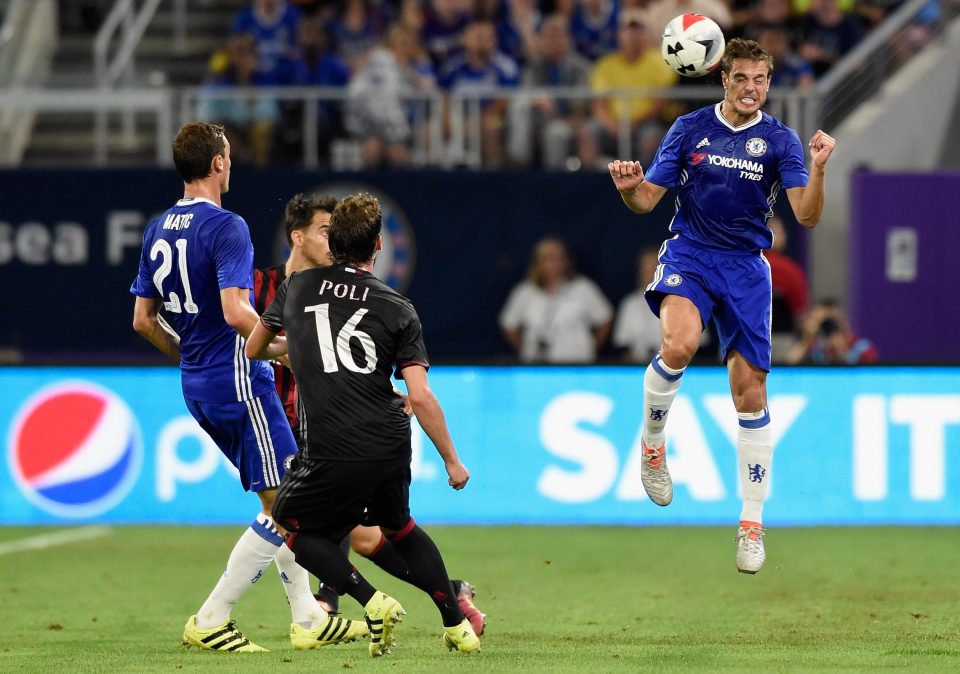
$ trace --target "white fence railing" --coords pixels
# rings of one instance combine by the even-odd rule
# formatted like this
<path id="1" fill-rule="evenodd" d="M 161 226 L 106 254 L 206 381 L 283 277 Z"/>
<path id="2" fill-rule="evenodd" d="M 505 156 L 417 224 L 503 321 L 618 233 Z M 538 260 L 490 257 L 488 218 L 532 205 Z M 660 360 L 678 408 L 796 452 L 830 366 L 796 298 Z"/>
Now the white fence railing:
<path id="1" fill-rule="evenodd" d="M 348 89 L 297 87 L 245 88 L 132 89 L 122 85 L 131 71 L 137 46 L 162 0 L 116 0 L 95 41 L 96 90 L 71 90 L 68 100 L 58 91 L 23 91 L 0 80 L 0 119 L 10 120 L 11 110 L 24 117 L 48 111 L 72 110 L 94 114 L 92 158 L 97 165 L 110 163 L 108 115 L 120 115 L 122 142 L 128 148 L 135 144 L 134 113 L 148 113 L 154 116 L 156 162 L 170 162 L 169 142 L 176 122 L 186 122 L 218 102 L 272 104 L 283 112 L 299 107 L 299 114 L 279 116 L 281 124 L 295 120 L 300 143 L 299 157 L 305 167 L 313 168 L 338 161 L 322 151 L 319 139 L 329 133 L 319 114 L 322 108 L 349 117 L 351 94 Z M 927 41 L 936 39 L 945 25 L 960 13 L 960 0 L 909 0 L 819 81 L 812 92 L 772 91 L 765 110 L 796 129 L 805 140 L 818 126 L 832 129 L 847 113 L 877 90 L 880 83 Z M 484 143 L 481 115 L 486 99 L 501 98 L 508 100 L 505 134 L 516 136 L 537 131 L 529 112 L 532 101 L 541 96 L 569 103 L 587 104 L 598 95 L 586 89 L 529 89 L 525 88 L 446 96 L 440 93 L 416 95 L 403 100 L 411 131 L 410 164 L 419 167 L 483 167 Z M 691 108 L 719 100 L 721 92 L 718 86 L 687 86 L 668 89 L 605 92 L 624 103 L 634 97 L 659 97 Z M 173 0 L 174 43 L 183 43 L 189 16 L 186 0 Z M 19 35 L 5 23 L 0 28 L 0 64 L 17 50 L 9 48 Z M 618 128 L 616 155 L 633 156 L 628 121 Z M 47 3 L 53 0 L 8 0 L 8 10 Z M 343 135 L 337 142 L 356 142 Z M 30 136 L 28 129 L 19 142 Z"/>
<path id="2" fill-rule="evenodd" d="M 0 25 L 0 101 L 16 95 L 23 87 L 41 85 L 45 82 L 57 43 L 56 24 L 56 5 L 54 0 L 9 0 L 4 7 L 3 19 Z M 18 114 L 8 108 L 0 107 L 0 165 L 16 165 L 20 163 L 25 147 L 29 141 L 34 120 L 34 112 L 29 109 Z"/>
<path id="3" fill-rule="evenodd" d="M 819 107 L 816 114 L 822 125 L 833 128 L 857 106 L 877 93 L 886 79 L 927 44 L 938 37 L 947 25 L 960 15 L 960 0 L 908 0 L 890 16 L 873 30 L 822 78 L 816 83 L 815 92 Z"/>
<path id="4" fill-rule="evenodd" d="M 154 152 L 157 165 L 168 165 L 172 163 L 171 141 L 174 134 L 174 104 L 171 92 L 163 90 L 143 89 L 106 90 L 91 89 L 87 90 L 71 90 L 67 96 L 56 90 L 24 90 L 0 96 L 0 114 L 11 113 L 15 115 L 36 114 L 42 112 L 61 113 L 65 112 L 102 114 L 106 116 L 116 112 L 133 114 L 144 113 L 154 116 Z M 108 163 L 108 139 L 105 127 L 102 134 L 94 135 L 91 160 L 93 164 L 104 165 Z"/>
<path id="5" fill-rule="evenodd" d="M 504 144 L 510 146 L 512 134 L 526 134 L 535 130 L 536 121 L 531 117 L 533 101 L 546 97 L 558 103 L 577 104 L 588 108 L 592 100 L 614 98 L 624 105 L 635 99 L 661 99 L 693 108 L 720 100 L 722 92 L 718 86 L 690 87 L 660 89 L 611 91 L 601 93 L 579 88 L 543 88 L 499 89 L 482 92 L 444 96 L 438 93 L 406 97 L 402 102 L 411 129 L 410 164 L 417 167 L 483 167 L 484 141 L 481 118 L 483 109 L 488 101 L 502 99 L 507 102 Z M 318 139 L 326 129 L 321 128 L 319 105 L 343 116 L 348 128 L 354 98 L 344 89 L 296 87 L 223 89 L 190 88 L 181 91 L 179 117 L 181 123 L 200 117 L 217 117 L 208 113 L 213 110 L 222 111 L 225 106 L 238 106 L 261 110 L 274 104 L 279 110 L 292 104 L 302 106 L 297 116 L 300 126 L 303 165 L 310 169 L 330 162 L 337 168 L 347 168 L 318 153 Z M 788 92 L 771 95 L 766 110 L 808 137 L 816 127 L 816 120 L 808 118 L 813 108 L 807 94 Z M 631 122 L 624 117 L 617 132 L 617 156 L 634 157 L 637 151 L 631 144 Z"/>
<path id="6" fill-rule="evenodd" d="M 104 123 L 95 122 L 91 158 L 96 165 L 108 165 L 110 140 L 106 121 L 109 115 L 128 116 L 150 114 L 153 118 L 155 161 L 161 165 L 171 162 L 170 143 L 177 125 L 205 116 L 214 121 L 224 121 L 217 111 L 227 105 L 263 108 L 263 104 L 276 107 L 276 125 L 295 119 L 301 147 L 300 160 L 306 169 L 329 165 L 339 168 L 357 167 L 320 152 L 319 138 L 328 136 L 331 130 L 322 122 L 321 107 L 337 116 L 351 115 L 350 96 L 345 89 L 310 87 L 274 87 L 222 89 L 107 89 L 71 90 L 68 97 L 54 90 L 9 91 L 0 97 L 0 112 L 36 113 L 69 111 L 91 113 Z M 634 98 L 658 98 L 690 109 L 719 101 L 723 92 L 718 86 L 693 87 L 605 92 L 601 94 L 586 89 L 564 88 L 501 89 L 467 95 L 445 96 L 435 93 L 407 97 L 401 101 L 410 123 L 410 165 L 414 167 L 452 167 L 483 168 L 484 140 L 480 114 L 489 99 L 507 100 L 505 144 L 509 146 L 512 137 L 536 131 L 536 121 L 531 115 L 531 102 L 545 96 L 559 103 L 578 104 L 586 109 L 596 98 L 614 98 L 624 105 Z M 798 130 L 802 136 L 809 137 L 817 122 L 809 115 L 815 108 L 810 94 L 788 92 L 771 94 L 765 110 Z M 616 154 L 622 157 L 635 157 L 629 120 L 624 119 L 618 128 Z M 342 132 L 333 144 L 360 141 Z M 281 115 L 295 109 L 295 115 Z"/>

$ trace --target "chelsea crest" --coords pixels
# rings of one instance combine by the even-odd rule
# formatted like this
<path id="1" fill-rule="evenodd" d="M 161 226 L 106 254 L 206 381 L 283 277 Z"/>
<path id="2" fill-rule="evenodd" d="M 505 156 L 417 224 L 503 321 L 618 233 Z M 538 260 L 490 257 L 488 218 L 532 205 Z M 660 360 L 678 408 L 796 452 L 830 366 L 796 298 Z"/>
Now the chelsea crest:
<path id="1" fill-rule="evenodd" d="M 746 149 L 747 153 L 754 157 L 759 157 L 766 153 L 767 147 L 766 141 L 762 138 L 758 137 L 753 137 L 746 141 Z"/>

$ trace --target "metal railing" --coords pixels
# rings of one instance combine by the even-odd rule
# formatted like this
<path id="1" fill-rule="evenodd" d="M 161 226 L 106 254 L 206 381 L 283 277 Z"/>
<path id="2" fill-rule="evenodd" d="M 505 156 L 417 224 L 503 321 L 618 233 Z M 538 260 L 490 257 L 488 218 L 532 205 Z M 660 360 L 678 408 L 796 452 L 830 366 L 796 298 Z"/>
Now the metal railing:
<path id="1" fill-rule="evenodd" d="M 28 9 L 26 0 L 10 0 L 4 4 L 3 21 L 0 25 L 0 87 L 10 86 L 14 74 L 16 57 L 20 51 L 20 47 L 25 32 L 23 28 L 26 22 Z"/>
<path id="2" fill-rule="evenodd" d="M 349 115 L 350 89 L 291 87 L 220 89 L 199 87 L 176 90 L 150 91 L 150 97 L 136 98 L 147 91 L 132 90 L 135 54 L 144 34 L 163 0 L 115 0 L 93 44 L 97 93 L 70 91 L 75 101 L 91 101 L 89 106 L 74 104 L 69 109 L 94 113 L 94 162 L 107 163 L 110 135 L 107 126 L 109 114 L 121 115 L 121 143 L 129 149 L 136 144 L 135 112 L 153 112 L 157 118 L 157 162 L 169 161 L 169 132 L 174 118 L 182 122 L 196 117 L 203 105 L 218 101 L 272 102 L 286 110 L 299 106 L 303 112 L 297 119 L 303 165 L 309 169 L 337 161 L 321 154 L 319 139 L 328 133 L 318 114 L 325 107 Z M 818 127 L 833 129 L 852 109 L 877 92 L 882 82 L 918 48 L 922 39 L 933 39 L 948 21 L 960 14 L 960 0 L 909 0 L 870 34 L 807 93 L 771 91 L 766 110 L 798 131 L 804 140 Z M 588 90 L 564 88 L 536 89 L 523 88 L 465 95 L 445 95 L 439 92 L 407 97 L 403 102 L 408 111 L 412 133 L 410 163 L 413 167 L 483 167 L 484 143 L 482 112 L 486 99 L 508 99 L 508 126 L 520 121 L 520 126 L 534 132 L 529 113 L 532 101 L 544 95 L 558 101 L 587 103 L 598 95 Z M 694 87 L 604 92 L 622 104 L 634 97 L 658 97 L 688 105 L 703 105 L 720 99 L 719 87 Z M 0 33 L 0 86 L 6 86 L 10 61 L 21 35 L 12 22 L 28 8 L 53 0 L 9 0 Z M 8 126 L 11 109 L 30 114 L 64 107 L 50 103 L 58 93 L 24 92 L 27 97 L 18 99 L 17 91 L 7 90 L 0 99 L 0 112 L 5 112 Z M 184 48 L 188 21 L 187 0 L 172 0 L 173 49 Z M 629 121 L 623 119 L 617 134 L 617 156 L 633 156 Z M 358 141 L 343 135 L 334 142 L 347 145 Z M 161 110 L 140 104 L 144 100 L 165 107 Z"/>
<path id="3" fill-rule="evenodd" d="M 811 111 L 825 128 L 834 128 L 856 107 L 878 93 L 885 81 L 930 41 L 936 38 L 951 21 L 960 14 L 960 0 L 909 0 L 875 28 L 822 78 L 817 82 L 814 91 L 816 95 L 810 102 L 818 104 L 818 110 Z"/>
<path id="4" fill-rule="evenodd" d="M 171 92 L 153 89 L 130 89 L 106 91 L 91 89 L 87 90 L 72 90 L 68 97 L 55 90 L 25 90 L 0 97 L 0 114 L 33 115 L 43 112 L 59 113 L 66 112 L 103 114 L 105 118 L 110 113 L 118 112 L 126 114 L 148 113 L 155 117 L 154 137 L 156 162 L 160 165 L 172 164 L 171 140 L 175 131 L 173 127 L 173 105 Z M 105 134 L 95 140 L 92 159 L 99 165 L 107 164 L 108 140 Z"/>
<path id="5" fill-rule="evenodd" d="M 95 38 L 93 46 L 93 56 L 95 79 L 98 87 L 107 88 L 115 86 L 123 76 L 128 84 L 133 73 L 135 53 L 146 30 L 152 20 L 162 0 L 145 0 L 138 10 L 135 0 L 116 0 Z M 116 51 L 111 55 L 111 49 L 116 39 Z"/>
<path id="6" fill-rule="evenodd" d="M 616 99 L 623 107 L 636 99 L 662 99 L 667 102 L 684 104 L 691 108 L 718 102 L 723 95 L 718 86 L 687 86 L 682 87 L 595 92 L 585 88 L 542 88 L 496 89 L 485 92 L 444 96 L 438 92 L 405 97 L 400 101 L 408 115 L 411 134 L 410 147 L 410 166 L 483 168 L 484 142 L 481 113 L 489 100 L 500 99 L 507 100 L 505 142 L 509 150 L 513 135 L 536 132 L 532 111 L 532 101 L 546 97 L 558 103 L 587 107 L 595 99 Z M 242 116 L 254 109 L 269 112 L 262 121 L 281 120 L 283 106 L 302 105 L 299 119 L 303 166 L 311 169 L 326 164 L 339 169 L 360 167 L 339 163 L 335 158 L 319 156 L 318 138 L 330 129 L 321 129 L 320 105 L 347 119 L 352 114 L 350 90 L 333 88 L 289 87 L 237 88 L 227 89 L 196 87 L 180 91 L 179 121 L 183 123 L 202 117 L 229 122 L 229 113 L 216 115 L 224 109 L 240 107 Z M 817 121 L 808 116 L 814 106 L 807 104 L 811 94 L 791 92 L 772 92 L 765 110 L 797 130 L 804 138 L 812 135 Z M 632 141 L 632 127 L 629 119 L 621 117 L 616 140 L 616 155 L 622 157 L 637 157 L 637 150 Z M 348 133 L 333 140 L 341 142 L 352 142 Z"/>
<path id="7" fill-rule="evenodd" d="M 337 88 L 301 87 L 226 89 L 190 88 L 179 90 L 168 88 L 71 89 L 69 97 L 54 89 L 8 90 L 0 98 L 0 118 L 5 115 L 19 116 L 63 112 L 89 113 L 104 120 L 103 126 L 95 124 L 91 151 L 93 164 L 107 165 L 111 140 L 106 123 L 110 115 L 150 115 L 153 119 L 150 151 L 159 166 L 172 163 L 170 142 L 178 125 L 199 118 L 212 105 L 230 103 L 250 106 L 265 102 L 276 106 L 272 120 L 278 128 L 293 118 L 299 126 L 299 160 L 306 169 L 329 165 L 336 169 L 361 168 L 353 161 L 337 157 L 335 152 L 362 140 L 344 133 L 332 138 L 332 151 L 322 155 L 320 137 L 328 137 L 333 128 L 322 123 L 321 110 L 350 116 L 350 92 Z M 547 95 L 555 101 L 586 106 L 594 99 L 615 97 L 624 105 L 634 98 L 662 98 L 669 104 L 683 104 L 691 108 L 718 102 L 722 94 L 718 87 L 682 87 L 676 88 L 596 93 L 586 89 L 562 88 L 501 89 L 484 93 L 446 97 L 437 92 L 408 97 L 401 100 L 410 117 L 410 166 L 416 168 L 484 168 L 482 113 L 487 99 L 504 98 L 507 102 L 505 141 L 509 146 L 511 136 L 538 132 L 531 114 L 531 102 Z M 811 94 L 784 92 L 771 94 L 765 110 L 809 137 L 817 122 L 806 115 Z M 636 157 L 636 147 L 632 144 L 630 122 L 622 119 L 617 137 L 616 156 Z M 282 116 L 283 106 L 296 108 L 293 116 Z M 215 114 L 208 118 L 224 122 Z M 121 128 L 120 143 L 126 145 Z"/>
<path id="8" fill-rule="evenodd" d="M 145 32 L 153 18 L 162 0 L 148 0 L 138 9 L 135 0 L 116 0 L 95 38 L 93 45 L 93 60 L 96 86 L 103 90 L 114 88 L 121 79 L 126 87 L 132 86 L 136 51 Z M 95 133 L 97 137 L 97 164 L 105 163 L 105 148 L 107 132 L 107 111 L 98 108 L 95 117 Z M 121 112 L 123 134 L 122 139 L 125 147 L 133 147 L 135 143 L 135 121 L 133 113 L 128 109 Z M 116 40 L 117 44 L 111 57 L 111 47 Z"/>
<path id="9" fill-rule="evenodd" d="M 24 87 L 42 85 L 48 74 L 57 42 L 56 25 L 56 6 L 53 0 L 10 0 L 6 5 L 0 32 L 0 88 L 3 92 L 0 101 L 13 96 Z M 20 163 L 34 123 L 34 116 L 31 112 L 17 113 L 11 109 L 0 107 L 0 165 L 16 165 Z"/>

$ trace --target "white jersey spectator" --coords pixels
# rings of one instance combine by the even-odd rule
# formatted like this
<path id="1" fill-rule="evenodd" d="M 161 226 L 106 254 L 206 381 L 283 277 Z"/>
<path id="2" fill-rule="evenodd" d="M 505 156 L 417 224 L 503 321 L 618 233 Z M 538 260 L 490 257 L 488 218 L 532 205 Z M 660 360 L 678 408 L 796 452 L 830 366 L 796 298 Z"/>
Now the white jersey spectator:
<path id="1" fill-rule="evenodd" d="M 528 279 L 513 289 L 500 316 L 500 326 L 523 362 L 583 363 L 594 362 L 608 335 L 612 321 L 612 306 L 595 283 L 586 277 L 572 273 L 566 246 L 560 239 L 548 238 L 539 242 L 535 249 Z"/>

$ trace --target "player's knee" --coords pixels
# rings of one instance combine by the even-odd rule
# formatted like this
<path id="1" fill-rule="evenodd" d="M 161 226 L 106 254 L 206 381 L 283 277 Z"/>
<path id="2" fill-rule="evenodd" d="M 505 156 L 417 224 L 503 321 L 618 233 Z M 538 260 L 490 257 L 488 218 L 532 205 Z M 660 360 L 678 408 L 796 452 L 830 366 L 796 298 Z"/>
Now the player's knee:
<path id="1" fill-rule="evenodd" d="M 359 527 L 351 533 L 351 546 L 354 552 L 364 557 L 369 557 L 376 553 L 380 546 L 384 536 L 378 528 L 372 527 Z"/>
<path id="2" fill-rule="evenodd" d="M 686 367 L 694 357 L 699 346 L 700 336 L 698 335 L 673 334 L 665 336 L 661 350 L 661 358 L 669 367 L 678 369 Z"/>
<path id="3" fill-rule="evenodd" d="M 765 393 L 760 385 L 755 387 L 748 387 L 741 390 L 733 391 L 732 395 L 735 407 L 738 413 L 747 414 L 761 411 L 766 407 Z"/>

